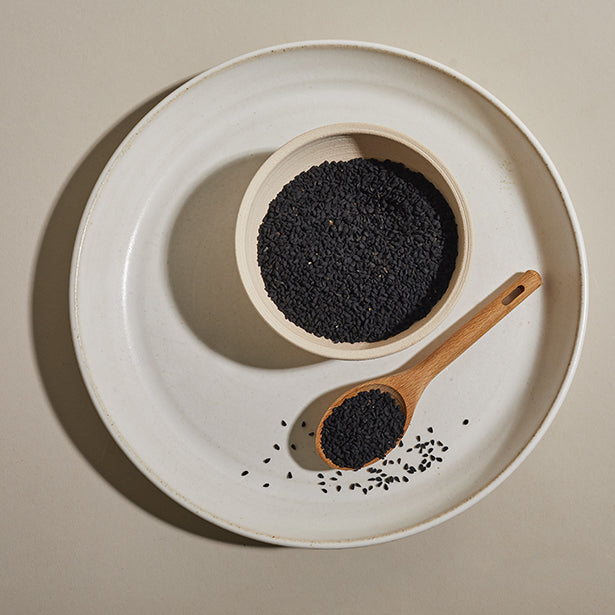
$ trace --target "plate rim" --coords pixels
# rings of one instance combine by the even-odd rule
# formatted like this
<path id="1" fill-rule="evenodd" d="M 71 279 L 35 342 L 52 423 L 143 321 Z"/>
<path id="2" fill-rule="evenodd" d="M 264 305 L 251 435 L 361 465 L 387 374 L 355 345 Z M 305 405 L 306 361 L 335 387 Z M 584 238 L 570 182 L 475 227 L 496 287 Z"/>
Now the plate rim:
<path id="1" fill-rule="evenodd" d="M 205 520 L 245 537 L 283 546 L 318 548 L 358 547 L 382 543 L 412 535 L 433 527 L 463 512 L 489 494 L 516 470 L 535 448 L 553 421 L 567 394 L 577 369 L 586 332 L 588 311 L 587 256 L 579 222 L 568 192 L 560 175 L 545 149 L 529 129 L 506 105 L 480 85 L 456 70 L 422 55 L 394 46 L 370 42 L 340 39 L 315 39 L 273 45 L 242 54 L 202 71 L 175 89 L 149 111 L 132 129 L 116 149 L 101 172 L 87 201 L 79 225 L 72 254 L 69 284 L 69 310 L 71 334 L 77 360 L 84 382 L 96 409 L 108 430 L 125 454 L 148 479 L 176 502 Z M 143 130 L 168 106 L 197 84 L 227 69 L 270 55 L 301 48 L 357 49 L 389 54 L 397 58 L 422 64 L 458 81 L 476 92 L 507 117 L 531 144 L 553 179 L 562 200 L 574 238 L 579 269 L 579 309 L 573 348 L 558 391 L 538 427 L 525 445 L 505 468 L 481 488 L 453 507 L 424 521 L 393 531 L 359 539 L 323 540 L 317 541 L 284 537 L 246 528 L 222 518 L 191 501 L 158 476 L 140 457 L 116 426 L 98 391 L 95 379 L 89 368 L 86 351 L 82 344 L 79 314 L 79 281 L 81 256 L 90 220 L 103 189 L 114 168 Z"/>

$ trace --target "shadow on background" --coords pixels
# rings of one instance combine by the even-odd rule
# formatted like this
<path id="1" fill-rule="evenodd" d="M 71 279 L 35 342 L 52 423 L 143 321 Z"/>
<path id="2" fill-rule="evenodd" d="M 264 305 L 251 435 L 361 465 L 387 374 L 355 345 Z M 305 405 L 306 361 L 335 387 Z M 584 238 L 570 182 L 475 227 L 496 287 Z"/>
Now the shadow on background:
<path id="1" fill-rule="evenodd" d="M 164 521 L 184 530 L 207 538 L 241 545 L 267 547 L 271 546 L 229 532 L 204 520 L 181 506 L 161 491 L 140 472 L 125 455 L 108 432 L 91 401 L 82 379 L 72 343 L 69 316 L 69 281 L 72 251 L 81 217 L 90 194 L 107 161 L 136 123 L 159 102 L 180 84 L 176 84 L 138 107 L 108 131 L 86 155 L 68 179 L 55 203 L 40 243 L 33 283 L 31 313 L 34 343 L 38 366 L 47 395 L 61 425 L 76 447 L 95 470 L 118 491 L 144 510 Z"/>
<path id="2" fill-rule="evenodd" d="M 175 222 L 170 238 L 168 254 L 168 276 L 174 299 L 180 313 L 195 335 L 213 350 L 237 362 L 260 368 L 279 369 L 296 367 L 315 363 L 324 360 L 298 348 L 277 334 L 261 317 L 250 301 L 242 284 L 236 264 L 235 251 L 235 232 L 236 220 L 243 195 L 250 181 L 269 153 L 259 153 L 232 161 L 208 175 L 186 200 Z"/>

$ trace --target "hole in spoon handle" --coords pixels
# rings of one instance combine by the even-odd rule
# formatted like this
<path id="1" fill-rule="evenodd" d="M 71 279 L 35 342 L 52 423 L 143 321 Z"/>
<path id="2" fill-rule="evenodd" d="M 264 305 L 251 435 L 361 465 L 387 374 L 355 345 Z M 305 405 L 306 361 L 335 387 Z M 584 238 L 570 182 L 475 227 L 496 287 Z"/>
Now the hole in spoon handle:
<path id="1" fill-rule="evenodd" d="M 541 276 L 535 271 L 529 270 L 519 276 L 447 340 L 424 360 L 421 366 L 431 379 L 459 356 L 541 285 Z"/>

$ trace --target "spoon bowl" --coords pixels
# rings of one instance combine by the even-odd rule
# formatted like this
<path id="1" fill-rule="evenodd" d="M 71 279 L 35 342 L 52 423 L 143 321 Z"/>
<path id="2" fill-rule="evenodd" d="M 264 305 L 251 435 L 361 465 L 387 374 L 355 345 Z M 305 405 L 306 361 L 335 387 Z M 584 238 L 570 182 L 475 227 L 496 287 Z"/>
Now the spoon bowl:
<path id="1" fill-rule="evenodd" d="M 409 426 L 416 407 L 425 388 L 437 375 L 540 286 L 542 282 L 541 276 L 535 270 L 528 270 L 513 280 L 510 284 L 465 324 L 454 332 L 448 339 L 417 365 L 397 373 L 365 382 L 350 389 L 335 400 L 322 417 L 316 432 L 316 446 L 319 456 L 331 467 L 342 470 L 353 470 L 373 464 L 384 457 L 395 447 L 406 432 Z M 376 390 L 389 395 L 394 403 L 404 415 L 403 427 L 393 445 L 359 467 L 334 462 L 330 457 L 331 453 L 323 444 L 322 437 L 325 424 L 346 400 L 351 400 L 362 392 Z M 371 417 L 365 409 L 360 423 L 367 426 L 365 439 L 370 437 L 369 425 L 372 420 L 375 428 L 377 424 L 375 416 Z M 353 440 L 346 443 L 353 451 L 366 444 L 360 438 Z"/>

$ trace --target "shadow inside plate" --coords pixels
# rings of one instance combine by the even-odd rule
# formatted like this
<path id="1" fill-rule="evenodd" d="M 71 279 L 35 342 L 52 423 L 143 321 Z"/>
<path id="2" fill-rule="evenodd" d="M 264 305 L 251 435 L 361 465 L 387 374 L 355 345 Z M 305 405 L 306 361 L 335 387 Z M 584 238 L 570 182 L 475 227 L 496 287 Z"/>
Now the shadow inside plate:
<path id="1" fill-rule="evenodd" d="M 235 160 L 219 168 L 203 179 L 183 204 L 172 229 L 168 250 L 168 278 L 174 299 L 181 316 L 196 336 L 212 350 L 236 362 L 257 368 L 282 369 L 313 364 L 324 360 L 295 346 L 279 335 L 265 322 L 251 303 L 242 284 L 235 259 L 235 233 L 236 221 L 243 194 L 254 175 L 270 153 L 256 153 Z"/>
<path id="2" fill-rule="evenodd" d="M 78 164 L 60 191 L 40 240 L 35 266 L 31 299 L 31 322 L 34 347 L 41 379 L 51 406 L 68 437 L 92 467 L 119 492 L 145 511 L 178 528 L 205 538 L 243 546 L 274 547 L 239 535 L 212 524 L 181 506 L 160 490 L 142 474 L 117 445 L 100 418 L 90 398 L 82 378 L 72 342 L 69 315 L 69 289 L 72 253 L 82 215 L 90 194 L 107 161 L 138 121 L 159 102 L 180 85 L 179 83 L 149 99 L 131 112 L 108 131 L 91 149 Z"/>

